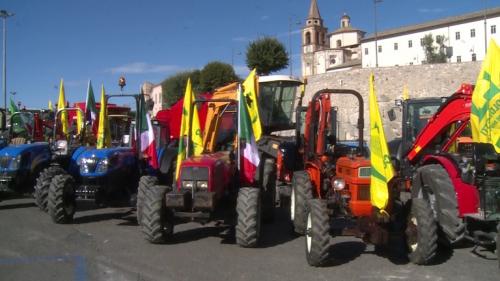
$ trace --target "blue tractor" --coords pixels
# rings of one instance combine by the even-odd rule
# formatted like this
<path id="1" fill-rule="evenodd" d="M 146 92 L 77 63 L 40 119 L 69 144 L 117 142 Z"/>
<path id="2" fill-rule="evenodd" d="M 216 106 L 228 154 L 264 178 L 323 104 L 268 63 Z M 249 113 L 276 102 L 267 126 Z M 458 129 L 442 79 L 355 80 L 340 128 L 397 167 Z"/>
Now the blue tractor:
<path id="1" fill-rule="evenodd" d="M 38 174 L 34 188 L 34 197 L 36 205 L 43 211 L 47 211 L 47 205 L 49 189 L 52 178 L 60 174 L 67 173 L 74 176 L 78 176 L 79 171 L 76 162 L 78 156 L 95 144 L 95 137 L 91 135 L 91 128 L 82 123 L 80 129 L 73 126 L 69 128 L 69 132 L 66 134 L 62 133 L 61 118 L 63 114 L 73 112 L 76 116 L 78 111 L 83 117 L 83 111 L 79 108 L 65 108 L 59 110 L 55 113 L 53 130 L 50 144 L 51 158 L 50 164 Z M 72 124 L 78 126 L 77 121 Z"/>
<path id="2" fill-rule="evenodd" d="M 31 192 L 37 175 L 50 163 L 50 151 L 49 144 L 46 140 L 44 133 L 45 124 L 38 113 L 24 111 L 13 113 L 10 117 L 10 124 L 7 135 L 2 142 L 4 147 L 0 151 L 0 191 L 8 193 L 22 193 Z"/>
<path id="3" fill-rule="evenodd" d="M 134 201 L 140 175 L 146 171 L 145 163 L 140 152 L 140 132 L 135 127 L 140 121 L 144 108 L 144 95 L 107 95 L 106 99 L 117 97 L 131 97 L 135 99 L 137 109 L 134 120 L 128 115 L 109 115 L 109 121 L 112 141 L 110 147 L 101 149 L 93 148 L 86 149 L 77 154 L 73 153 L 72 160 L 76 165 L 67 172 L 56 175 L 51 179 L 48 195 L 47 209 L 50 216 L 55 223 L 68 223 L 72 221 L 78 201 L 94 201 L 99 207 L 118 203 Z"/>

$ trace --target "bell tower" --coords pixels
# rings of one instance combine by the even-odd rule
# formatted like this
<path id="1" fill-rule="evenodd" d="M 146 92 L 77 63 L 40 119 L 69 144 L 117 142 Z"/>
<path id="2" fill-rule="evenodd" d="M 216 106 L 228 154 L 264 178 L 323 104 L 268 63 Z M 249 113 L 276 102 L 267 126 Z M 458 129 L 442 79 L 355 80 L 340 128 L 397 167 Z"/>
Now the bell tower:
<path id="1" fill-rule="evenodd" d="M 320 15 L 319 8 L 318 10 L 317 0 L 311 0 L 308 16 L 306 20 L 306 23 L 302 30 L 302 75 L 305 76 L 316 74 L 316 70 L 315 66 L 314 57 L 315 52 L 322 50 L 327 49 L 329 43 L 326 39 L 327 32 L 327 28 L 323 26 L 323 21 Z"/>

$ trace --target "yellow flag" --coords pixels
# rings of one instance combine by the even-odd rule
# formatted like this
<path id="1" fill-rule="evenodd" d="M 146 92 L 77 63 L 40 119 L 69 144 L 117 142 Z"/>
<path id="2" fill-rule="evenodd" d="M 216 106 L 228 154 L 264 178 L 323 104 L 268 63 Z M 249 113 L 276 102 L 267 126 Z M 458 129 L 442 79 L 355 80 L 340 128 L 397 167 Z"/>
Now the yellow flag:
<path id="1" fill-rule="evenodd" d="M 489 143 L 493 144 L 497 153 L 500 153 L 500 48 L 492 38 L 489 44 L 488 50 L 485 58 L 482 64 L 481 70 L 478 76 L 472 97 L 471 116 L 471 129 L 474 142 Z"/>
<path id="2" fill-rule="evenodd" d="M 256 69 L 251 71 L 251 72 L 243 83 L 244 91 L 244 95 L 246 102 L 247 107 L 251 122 L 252 122 L 252 128 L 254 135 L 256 142 L 261 138 L 262 132 L 260 117 L 258 109 L 257 95 L 258 87 L 257 79 L 256 74 Z"/>
<path id="3" fill-rule="evenodd" d="M 80 110 L 76 110 L 77 120 L 77 133 L 80 134 L 83 127 L 83 118 L 82 114 Z"/>
<path id="4" fill-rule="evenodd" d="M 60 110 L 60 109 L 64 109 L 66 104 L 65 96 L 65 92 L 64 88 L 63 79 L 61 79 L 60 84 L 59 90 L 58 105 L 57 109 Z M 68 116 L 67 111 L 62 111 L 60 115 L 62 128 L 62 133 L 66 136 L 68 133 Z"/>
<path id="5" fill-rule="evenodd" d="M 184 96 L 180 130 L 178 152 L 176 164 L 176 180 L 178 178 L 182 161 L 186 158 L 188 153 L 197 156 L 202 154 L 203 150 L 203 144 L 201 131 L 197 108 L 194 104 L 194 94 L 192 90 L 191 80 L 188 79 Z"/>
<path id="6" fill-rule="evenodd" d="M 408 89 L 406 85 L 405 84 L 403 88 L 403 92 L 402 99 L 404 100 L 408 100 L 409 98 L 409 93 Z"/>
<path id="7" fill-rule="evenodd" d="M 369 82 L 370 86 L 369 99 L 370 121 L 370 150 L 371 172 L 371 182 L 370 186 L 371 204 L 376 207 L 382 212 L 387 206 L 389 198 L 388 183 L 393 177 L 394 173 L 383 128 L 380 114 L 374 87 L 374 77 L 371 73 Z"/>
<path id="8" fill-rule="evenodd" d="M 49 100 L 48 103 L 48 109 L 51 111 L 53 111 L 53 105 L 51 100 Z"/>
<path id="9" fill-rule="evenodd" d="M 97 149 L 105 148 L 110 146 L 111 142 L 111 137 L 109 127 L 109 123 L 107 111 L 107 102 L 106 100 L 104 87 L 102 84 L 101 96 L 100 107 L 99 122 L 97 138 Z"/>

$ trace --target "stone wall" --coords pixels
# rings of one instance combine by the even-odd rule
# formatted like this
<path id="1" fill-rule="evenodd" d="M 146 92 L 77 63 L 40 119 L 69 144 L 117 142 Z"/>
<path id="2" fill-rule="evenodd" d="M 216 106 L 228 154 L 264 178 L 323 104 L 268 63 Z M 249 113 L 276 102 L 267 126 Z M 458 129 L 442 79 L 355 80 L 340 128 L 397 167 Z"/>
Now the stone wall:
<path id="1" fill-rule="evenodd" d="M 375 87 L 385 130 L 388 141 L 400 135 L 401 121 L 401 115 L 397 109 L 397 119 L 393 121 L 388 121 L 387 111 L 394 107 L 394 100 L 402 97 L 403 88 L 407 86 L 410 98 L 439 96 L 438 97 L 449 96 L 457 90 L 462 83 L 475 83 L 482 62 L 469 62 L 465 63 L 454 63 L 423 65 L 416 65 L 380 68 L 364 68 L 321 74 L 308 77 L 305 96 L 302 105 L 306 105 L 316 91 L 326 88 L 345 89 L 352 89 L 361 93 L 364 100 L 365 123 L 364 132 L 364 139 L 369 140 L 369 116 L 368 107 L 369 76 L 372 71 L 375 77 Z M 341 95 L 332 97 L 332 105 L 338 107 L 339 139 L 356 139 L 359 135 L 356 127 L 358 115 L 358 105 L 355 97 Z"/>

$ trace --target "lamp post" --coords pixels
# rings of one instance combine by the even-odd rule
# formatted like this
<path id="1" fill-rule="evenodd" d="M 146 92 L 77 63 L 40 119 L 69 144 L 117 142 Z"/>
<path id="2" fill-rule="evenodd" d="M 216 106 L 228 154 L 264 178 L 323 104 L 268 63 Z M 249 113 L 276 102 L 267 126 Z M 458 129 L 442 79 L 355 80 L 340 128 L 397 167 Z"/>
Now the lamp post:
<path id="1" fill-rule="evenodd" d="M 374 4 L 374 16 L 375 40 L 375 67 L 378 67 L 378 44 L 377 23 L 377 3 L 381 3 L 383 1 L 381 0 L 373 0 Z"/>
<path id="2" fill-rule="evenodd" d="M 293 76 L 293 66 L 292 47 L 292 16 L 289 16 L 289 28 L 288 32 L 289 56 L 290 76 Z M 302 23 L 299 21 L 297 21 L 296 20 L 295 25 L 299 25 Z"/>
<path id="3" fill-rule="evenodd" d="M 7 105 L 6 80 L 6 19 L 9 17 L 14 16 L 14 14 L 10 13 L 5 10 L 0 10 L 0 16 L 3 20 L 3 87 L 4 105 L 4 109 L 6 113 L 7 111 Z"/>
<path id="4" fill-rule="evenodd" d="M 488 45 L 487 47 L 487 2 L 488 1 L 484 0 L 484 33 L 484 38 L 485 46 L 484 44 L 485 52 L 485 56 L 486 58 L 487 49 Z"/>

